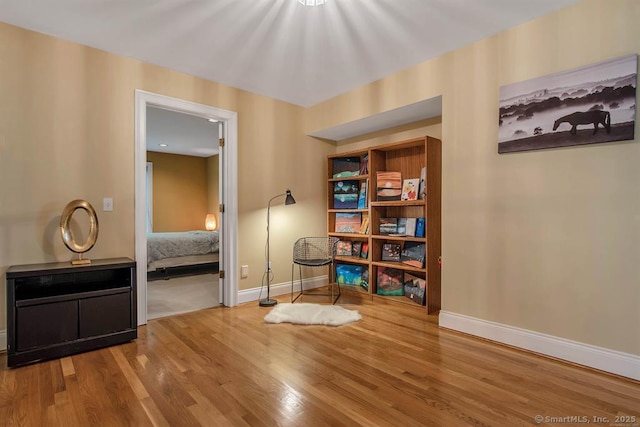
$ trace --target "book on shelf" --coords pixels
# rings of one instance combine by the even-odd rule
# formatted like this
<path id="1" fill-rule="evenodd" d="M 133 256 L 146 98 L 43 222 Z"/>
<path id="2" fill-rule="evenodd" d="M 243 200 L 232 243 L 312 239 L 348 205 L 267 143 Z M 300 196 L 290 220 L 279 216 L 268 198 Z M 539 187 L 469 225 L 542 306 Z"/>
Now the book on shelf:
<path id="1" fill-rule="evenodd" d="M 404 236 L 405 234 L 406 236 L 406 230 L 407 218 L 399 218 L 398 217 L 397 222 L 396 234 Z"/>
<path id="2" fill-rule="evenodd" d="M 362 274 L 361 283 L 360 281 L 360 286 L 367 290 L 369 289 L 369 271 L 367 267 L 363 267 Z"/>
<path id="3" fill-rule="evenodd" d="M 414 179 L 404 179 L 402 187 L 401 200 L 417 200 L 418 196 L 419 182 L 419 178 Z"/>
<path id="4" fill-rule="evenodd" d="M 401 244 L 397 243 L 384 243 L 382 249 L 381 259 L 384 261 L 400 261 Z"/>
<path id="5" fill-rule="evenodd" d="M 361 213 L 357 212 L 356 213 L 344 212 L 339 212 L 335 214 L 335 232 L 340 233 L 358 233 L 360 229 L 361 225 L 362 218 Z"/>
<path id="6" fill-rule="evenodd" d="M 359 241 L 354 241 L 352 245 L 352 250 L 350 255 L 356 257 L 360 257 L 361 250 L 363 242 Z"/>
<path id="7" fill-rule="evenodd" d="M 340 178 L 354 176 L 358 176 L 360 173 L 360 157 L 343 157 L 341 158 L 334 158 L 332 163 L 333 165 L 333 178 Z"/>
<path id="8" fill-rule="evenodd" d="M 421 171 L 419 187 L 419 198 L 422 200 L 426 199 L 426 167 L 422 167 Z"/>
<path id="9" fill-rule="evenodd" d="M 379 234 L 382 235 L 386 235 L 393 234 L 397 233 L 397 218 L 380 218 L 379 230 Z"/>
<path id="10" fill-rule="evenodd" d="M 403 285 L 403 270 L 387 267 L 377 267 L 377 294 L 382 295 L 396 295 L 401 296 L 404 294 Z"/>
<path id="11" fill-rule="evenodd" d="M 336 279 L 337 283 L 341 284 L 356 285 L 360 285 L 362 280 L 363 266 L 359 265 L 348 264 L 344 264 L 338 263 L 336 266 Z"/>
<path id="12" fill-rule="evenodd" d="M 426 280 L 409 273 L 405 272 L 404 275 L 404 296 L 410 299 L 414 302 L 420 305 L 425 305 L 426 285 Z"/>
<path id="13" fill-rule="evenodd" d="M 360 175 L 367 175 L 368 173 L 368 154 L 365 154 L 362 158 L 360 162 Z"/>
<path id="14" fill-rule="evenodd" d="M 422 217 L 416 219 L 416 226 L 415 237 L 425 237 L 426 221 L 424 217 Z"/>
<path id="15" fill-rule="evenodd" d="M 358 209 L 358 198 L 359 196 L 358 181 L 340 181 L 334 183 L 334 209 Z"/>
<path id="16" fill-rule="evenodd" d="M 360 256 L 361 258 L 368 259 L 369 245 L 369 243 L 367 242 L 363 242 L 361 248 Z"/>
<path id="17" fill-rule="evenodd" d="M 362 221 L 359 233 L 362 234 L 367 234 L 369 231 L 370 222 L 368 217 L 364 217 L 362 220 Z"/>
<path id="18" fill-rule="evenodd" d="M 358 195 L 357 208 L 359 209 L 363 209 L 367 208 L 368 205 L 367 201 L 368 183 L 368 179 L 360 183 L 359 196 Z"/>
<path id="19" fill-rule="evenodd" d="M 406 241 L 400 255 L 400 261 L 405 264 L 418 268 L 424 268 L 425 259 L 426 255 L 426 246 L 424 242 L 416 242 Z"/>
<path id="20" fill-rule="evenodd" d="M 352 241 L 340 240 L 339 240 L 336 245 L 336 255 L 341 256 L 351 256 L 353 248 L 352 250 L 353 244 L 352 246 Z"/>
<path id="21" fill-rule="evenodd" d="M 409 236 L 415 236 L 416 228 L 416 218 L 406 218 L 405 231 L 406 235 Z"/>
<path id="22" fill-rule="evenodd" d="M 393 171 L 378 171 L 376 175 L 377 199 L 379 201 L 394 201 L 401 200 L 402 186 L 401 173 Z"/>

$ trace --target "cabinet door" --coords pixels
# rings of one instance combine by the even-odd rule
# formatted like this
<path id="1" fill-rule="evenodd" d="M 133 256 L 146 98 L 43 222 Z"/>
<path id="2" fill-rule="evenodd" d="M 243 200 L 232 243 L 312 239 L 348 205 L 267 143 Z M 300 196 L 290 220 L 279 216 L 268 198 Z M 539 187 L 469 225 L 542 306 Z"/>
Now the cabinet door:
<path id="1" fill-rule="evenodd" d="M 128 291 L 127 293 L 123 293 L 92 298 L 82 299 L 79 302 L 80 311 L 79 322 L 80 338 L 103 335 L 114 332 L 126 330 L 132 328 L 131 313 L 131 296 Z"/>
<path id="2" fill-rule="evenodd" d="M 16 349 L 20 351 L 38 347 L 44 347 L 55 344 L 72 341 L 78 338 L 78 305 L 77 301 L 65 301 L 54 303 L 37 305 L 17 308 L 16 319 Z"/>

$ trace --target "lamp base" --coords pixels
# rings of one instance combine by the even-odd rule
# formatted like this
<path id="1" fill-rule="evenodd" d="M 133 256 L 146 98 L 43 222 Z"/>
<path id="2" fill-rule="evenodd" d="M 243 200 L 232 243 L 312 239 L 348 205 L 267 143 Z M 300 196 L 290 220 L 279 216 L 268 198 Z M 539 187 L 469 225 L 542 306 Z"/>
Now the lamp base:
<path id="1" fill-rule="evenodd" d="M 264 307 L 269 307 L 273 306 L 277 304 L 277 300 L 273 299 L 262 299 L 264 300 L 259 300 L 259 306 Z"/>

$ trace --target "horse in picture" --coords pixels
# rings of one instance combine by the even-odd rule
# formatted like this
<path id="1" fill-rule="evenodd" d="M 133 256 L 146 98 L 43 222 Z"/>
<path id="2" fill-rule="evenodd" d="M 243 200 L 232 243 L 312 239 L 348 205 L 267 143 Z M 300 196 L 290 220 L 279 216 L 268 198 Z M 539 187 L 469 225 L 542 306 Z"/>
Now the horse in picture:
<path id="1" fill-rule="evenodd" d="M 558 128 L 561 123 L 565 122 L 569 123 L 572 127 L 570 131 L 571 135 L 577 135 L 577 125 L 583 125 L 594 124 L 594 129 L 593 134 L 595 135 L 598 130 L 598 124 L 601 124 L 609 134 L 611 129 L 610 120 L 610 114 L 608 111 L 598 110 L 591 110 L 593 111 L 579 112 L 575 112 L 555 120 L 553 128 L 554 132 Z"/>

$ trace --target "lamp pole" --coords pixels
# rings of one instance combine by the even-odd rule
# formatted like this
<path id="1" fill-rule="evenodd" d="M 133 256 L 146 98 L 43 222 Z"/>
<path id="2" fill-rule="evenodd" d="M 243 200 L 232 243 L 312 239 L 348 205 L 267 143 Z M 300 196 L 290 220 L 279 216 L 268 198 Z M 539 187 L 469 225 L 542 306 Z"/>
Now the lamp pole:
<path id="1" fill-rule="evenodd" d="M 267 285 L 267 298 L 259 301 L 259 306 L 273 306 L 277 304 L 277 300 L 270 298 L 271 271 L 270 254 L 270 241 L 269 243 L 270 235 L 269 229 L 270 221 L 270 206 L 273 200 L 282 196 L 286 196 L 285 205 L 296 204 L 295 200 L 291 194 L 291 192 L 288 188 L 285 193 L 279 194 L 271 198 L 268 203 L 267 218 L 267 263 L 266 267 Z"/>

